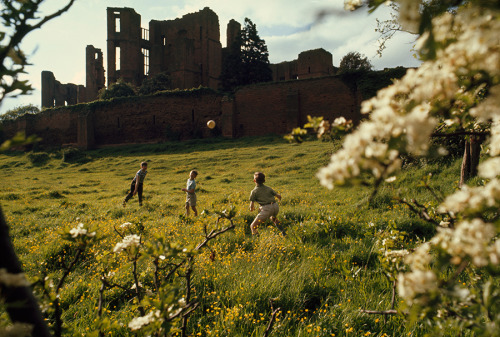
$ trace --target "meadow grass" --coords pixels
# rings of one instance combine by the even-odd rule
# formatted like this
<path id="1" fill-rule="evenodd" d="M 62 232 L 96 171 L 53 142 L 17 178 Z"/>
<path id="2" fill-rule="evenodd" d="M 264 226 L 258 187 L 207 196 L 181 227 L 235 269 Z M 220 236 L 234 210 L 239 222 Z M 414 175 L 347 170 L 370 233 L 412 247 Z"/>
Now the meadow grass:
<path id="1" fill-rule="evenodd" d="M 212 213 L 233 206 L 237 208 L 236 229 L 215 239 L 195 258 L 193 292 L 201 306 L 191 315 L 188 329 L 191 335 L 208 336 L 261 336 L 266 328 L 273 308 L 280 308 L 272 336 L 420 336 L 431 330 L 420 324 L 407 324 L 401 315 L 386 316 L 364 314 L 360 309 L 385 310 L 391 307 L 391 287 L 378 260 L 377 236 L 385 230 L 396 229 L 407 233 L 403 247 L 412 247 L 416 241 L 432 237 L 435 229 L 416 217 L 404 206 L 393 199 L 394 195 L 432 201 L 429 191 L 419 187 L 419 180 L 430 173 L 434 176 L 432 186 L 446 194 L 457 188 L 460 161 L 413 164 L 404 169 L 399 179 L 391 185 L 383 186 L 370 205 L 368 200 L 372 190 L 367 187 L 359 186 L 329 190 L 321 186 L 315 176 L 318 168 L 328 163 L 331 154 L 339 143 L 309 142 L 299 145 L 286 143 L 281 137 L 269 136 L 233 140 L 223 139 L 197 140 L 179 143 L 122 146 L 83 152 L 74 150 L 3 154 L 0 160 L 6 183 L 0 193 L 0 200 L 17 253 L 29 277 L 33 279 L 42 271 L 58 276 L 71 253 L 71 244 L 61 239 L 60 233 L 82 222 L 97 232 L 98 242 L 89 248 L 75 270 L 70 274 L 61 294 L 63 317 L 68 334 L 85 335 L 96 329 L 97 322 L 96 305 L 102 270 L 114 271 L 120 283 L 132 285 L 129 262 L 122 258 L 113 256 L 112 249 L 121 239 L 113 229 L 127 221 L 140 227 L 144 242 L 160 236 L 183 247 L 193 247 L 203 240 L 203 227 L 214 228 L 216 218 Z M 249 195 L 254 186 L 253 172 L 264 171 L 268 184 L 283 195 L 279 217 L 287 233 L 285 237 L 270 223 L 263 224 L 260 237 L 251 237 L 249 226 L 256 213 L 248 211 Z M 107 332 L 111 336 L 127 336 L 131 334 L 126 325 L 130 319 L 139 315 L 123 292 L 114 289 L 106 293 L 105 318 L 124 325 Z M 192 169 L 200 171 L 197 180 L 198 211 L 208 210 L 209 215 L 183 218 L 185 194 L 181 192 Z M 123 208 L 121 203 L 142 160 L 149 163 L 144 189 L 144 206 L 139 208 L 136 196 Z M 152 284 L 152 268 L 143 262 L 140 276 L 145 284 Z M 451 327 L 441 331 L 443 335 L 454 336 L 457 332 Z M 397 299 L 396 308 L 403 304 Z"/>

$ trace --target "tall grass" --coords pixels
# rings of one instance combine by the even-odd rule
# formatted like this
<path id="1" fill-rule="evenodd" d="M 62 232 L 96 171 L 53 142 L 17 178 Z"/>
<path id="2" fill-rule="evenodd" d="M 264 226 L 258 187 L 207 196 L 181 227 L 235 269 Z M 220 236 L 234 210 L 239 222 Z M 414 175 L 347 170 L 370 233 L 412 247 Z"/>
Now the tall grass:
<path id="1" fill-rule="evenodd" d="M 180 245 L 193 247 L 203 239 L 203 226 L 214 227 L 216 218 L 211 213 L 234 205 L 238 211 L 235 230 L 216 239 L 197 257 L 194 269 L 194 293 L 201 306 L 191 315 L 189 330 L 192 335 L 211 336 L 261 336 L 265 330 L 273 307 L 281 308 L 273 329 L 273 336 L 419 336 L 429 331 L 429 327 L 405 324 L 402 315 L 382 316 L 363 313 L 360 309 L 385 310 L 391 306 L 391 286 L 378 262 L 377 234 L 389 228 L 396 228 L 407 233 L 406 246 L 410 247 L 418 240 L 431 237 L 435 229 L 411 214 L 408 209 L 393 199 L 398 190 L 402 197 L 429 199 L 428 192 L 418 187 L 420 178 L 430 173 L 434 174 L 435 188 L 447 193 L 457 187 L 459 161 L 445 165 L 420 163 L 406 168 L 400 179 L 390 186 L 384 186 L 370 205 L 367 201 L 372 190 L 361 186 L 330 190 L 321 187 L 315 176 L 317 169 L 328 162 L 330 154 L 337 144 L 310 142 L 299 145 L 288 144 L 276 136 L 233 140 L 219 139 L 98 149 L 84 152 L 0 155 L 0 162 L 5 178 L 4 188 L 0 192 L 0 198 L 17 252 L 28 275 L 33 279 L 42 271 L 58 274 L 68 253 L 68 245 L 60 238 L 59 233 L 82 222 L 96 230 L 99 241 L 87 251 L 85 257 L 70 276 L 61 294 L 64 322 L 69 334 L 84 335 L 92 331 L 96 321 L 96 304 L 103 259 L 120 239 L 113 228 L 127 221 L 141 226 L 144 241 L 160 236 Z M 283 198 L 279 217 L 287 233 L 285 237 L 270 223 L 263 224 L 260 237 L 251 237 L 249 226 L 255 215 L 247 209 L 255 171 L 263 171 L 267 177 L 267 184 L 281 193 Z M 114 336 L 128 336 L 127 321 L 138 315 L 118 290 L 107 294 L 105 315 L 109 320 L 125 325 L 110 332 Z M 208 210 L 210 214 L 188 219 L 183 217 L 185 196 L 181 191 L 191 169 L 198 169 L 198 211 Z M 144 189 L 144 206 L 139 208 L 136 196 L 123 208 L 121 203 L 142 160 L 149 163 Z M 122 282 L 132 284 L 125 272 L 127 261 L 110 265 Z M 443 335 L 454 336 L 453 326 L 442 330 Z M 142 276 L 146 283 L 152 280 L 146 268 Z"/>

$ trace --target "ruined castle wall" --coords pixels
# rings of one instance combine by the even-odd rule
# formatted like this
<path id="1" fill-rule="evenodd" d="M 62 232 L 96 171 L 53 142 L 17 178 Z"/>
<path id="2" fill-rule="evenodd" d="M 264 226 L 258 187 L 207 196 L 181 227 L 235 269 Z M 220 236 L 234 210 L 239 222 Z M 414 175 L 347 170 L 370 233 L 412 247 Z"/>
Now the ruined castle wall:
<path id="1" fill-rule="evenodd" d="M 149 25 L 151 48 L 150 74 L 154 75 L 161 72 L 170 72 L 174 87 L 185 89 L 201 86 L 217 89 L 221 66 L 221 49 L 218 17 L 212 10 L 206 8 L 198 12 L 185 15 L 181 18 L 165 21 L 158 21 L 152 20 Z"/>
<path id="2" fill-rule="evenodd" d="M 334 75 L 333 61 L 333 57 L 331 53 L 326 51 L 322 48 L 306 51 L 300 53 L 297 60 L 298 64 L 297 74 L 299 79 L 304 79 L 323 76 Z"/>
<path id="3" fill-rule="evenodd" d="M 35 115 L 27 115 L 13 121 L 8 121 L 2 124 L 3 129 L 6 139 L 11 138 L 18 132 L 25 132 L 26 135 L 35 135 L 41 138 L 42 144 L 59 146 L 65 144 L 77 144 L 77 114 L 72 111 L 72 107 L 64 107 L 60 108 L 47 110 Z"/>
<path id="4" fill-rule="evenodd" d="M 108 64 L 107 68 L 108 72 L 108 85 L 116 82 L 121 78 L 126 82 L 131 83 L 139 87 L 144 79 L 144 57 L 141 50 L 142 42 L 141 16 L 130 8 L 107 8 L 107 40 Z"/>
<path id="5" fill-rule="evenodd" d="M 101 109 L 96 109 L 93 114 L 94 134 L 96 145 L 105 145 L 131 143 L 137 143 L 160 142 L 170 140 L 182 140 L 210 136 L 210 131 L 206 127 L 206 123 L 210 118 L 220 122 L 222 96 L 214 93 L 194 94 L 161 96 L 137 97 L 128 99 L 116 100 L 114 104 L 103 105 Z"/>
<path id="6" fill-rule="evenodd" d="M 225 96 L 209 89 L 164 93 L 149 96 L 129 97 L 102 102 L 46 110 L 38 115 L 30 116 L 3 126 L 7 136 L 13 137 L 15 130 L 24 131 L 29 135 L 35 134 L 43 138 L 42 143 L 48 145 L 77 144 L 84 148 L 117 144 L 162 142 L 170 140 L 181 140 L 211 137 L 218 134 L 228 137 L 257 136 L 272 134 L 285 134 L 307 122 L 307 116 L 322 116 L 331 121 L 341 116 L 359 123 L 361 95 L 352 88 L 356 86 L 342 81 L 341 77 L 330 76 L 320 78 L 269 83 L 264 83 L 243 87 L 232 96 Z M 217 125 L 215 130 L 207 129 L 206 122 L 211 119 L 215 120 Z"/>
<path id="7" fill-rule="evenodd" d="M 300 126 L 307 122 L 307 115 L 316 116 L 323 116 L 327 119 L 332 120 L 337 117 L 343 116 L 356 122 L 360 120 L 359 107 L 359 99 L 344 82 L 338 78 L 331 76 L 312 80 L 294 81 L 252 85 L 241 89 L 235 93 L 235 120 L 234 131 L 236 137 L 247 136 L 264 135 L 272 133 L 283 134 L 290 132 L 295 127 Z"/>
<path id="8" fill-rule="evenodd" d="M 105 87 L 105 71 L 103 65 L 103 54 L 101 50 L 91 45 L 86 45 L 86 90 L 82 97 L 79 97 L 79 102 L 87 102 L 92 101 L 97 99 L 98 92 Z"/>
<path id="9" fill-rule="evenodd" d="M 270 65 L 273 75 L 273 81 L 275 82 L 280 81 L 284 81 L 293 80 L 297 79 L 298 69 L 298 64 L 297 60 L 293 60 L 295 61 L 283 62 L 279 63 Z"/>
<path id="10" fill-rule="evenodd" d="M 82 92 L 83 89 L 79 89 L 77 85 L 70 83 L 66 84 L 62 84 L 58 81 L 56 79 L 53 73 L 49 71 L 42 71 L 41 79 L 42 81 L 42 107 L 58 107 L 77 104 L 80 96 L 79 92 Z"/>

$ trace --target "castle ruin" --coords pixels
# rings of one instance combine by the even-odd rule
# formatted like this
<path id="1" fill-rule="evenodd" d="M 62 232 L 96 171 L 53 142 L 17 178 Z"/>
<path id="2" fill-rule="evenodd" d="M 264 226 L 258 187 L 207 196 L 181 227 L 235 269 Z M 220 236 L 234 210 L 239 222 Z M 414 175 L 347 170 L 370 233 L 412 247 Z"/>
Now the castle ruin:
<path id="1" fill-rule="evenodd" d="M 107 8 L 107 80 L 108 86 L 121 80 L 139 87 L 145 79 L 160 73 L 168 73 L 172 80 L 172 87 L 180 89 L 187 89 L 199 87 L 207 87 L 215 90 L 219 89 L 219 79 L 225 52 L 235 41 L 242 25 L 233 19 L 227 25 L 226 48 L 221 48 L 219 22 L 217 14 L 207 7 L 195 13 L 186 14 L 181 18 L 163 21 L 151 20 L 147 29 L 141 27 L 141 17 L 133 8 Z M 58 107 L 97 100 L 99 90 L 105 87 L 105 73 L 103 65 L 103 55 L 101 50 L 89 45 L 86 49 L 86 85 L 60 84 L 49 70 L 42 72 L 42 107 Z M 280 81 L 334 75 L 332 54 L 322 49 L 301 52 L 297 60 L 271 65 L 274 81 Z"/>

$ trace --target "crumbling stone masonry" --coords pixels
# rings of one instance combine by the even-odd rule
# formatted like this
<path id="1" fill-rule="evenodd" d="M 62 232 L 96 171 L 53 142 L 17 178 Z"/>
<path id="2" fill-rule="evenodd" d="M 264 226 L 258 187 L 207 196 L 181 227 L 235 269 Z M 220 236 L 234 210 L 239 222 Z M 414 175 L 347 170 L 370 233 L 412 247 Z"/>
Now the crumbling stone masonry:
<path id="1" fill-rule="evenodd" d="M 141 17 L 134 9 L 110 7 L 107 11 L 107 80 L 108 86 L 120 79 L 139 87 L 146 78 L 164 72 L 171 74 L 173 88 L 186 89 L 195 88 L 200 86 L 215 89 L 219 89 L 219 79 L 226 50 L 236 41 L 241 29 L 241 24 L 231 19 L 227 26 L 226 48 L 221 48 L 219 22 L 217 14 L 207 7 L 195 13 L 186 14 L 181 18 L 163 21 L 151 20 L 147 29 L 141 27 Z M 100 89 L 105 88 L 105 81 L 102 51 L 89 45 L 86 49 L 86 86 L 77 86 L 76 92 L 72 84 L 63 85 L 56 81 L 53 75 L 46 74 L 42 83 L 42 107 L 53 107 L 92 101 L 96 99 Z M 331 54 L 323 49 L 317 49 L 300 53 L 297 60 L 271 65 L 274 81 L 290 80 L 326 76 L 334 74 Z"/>

